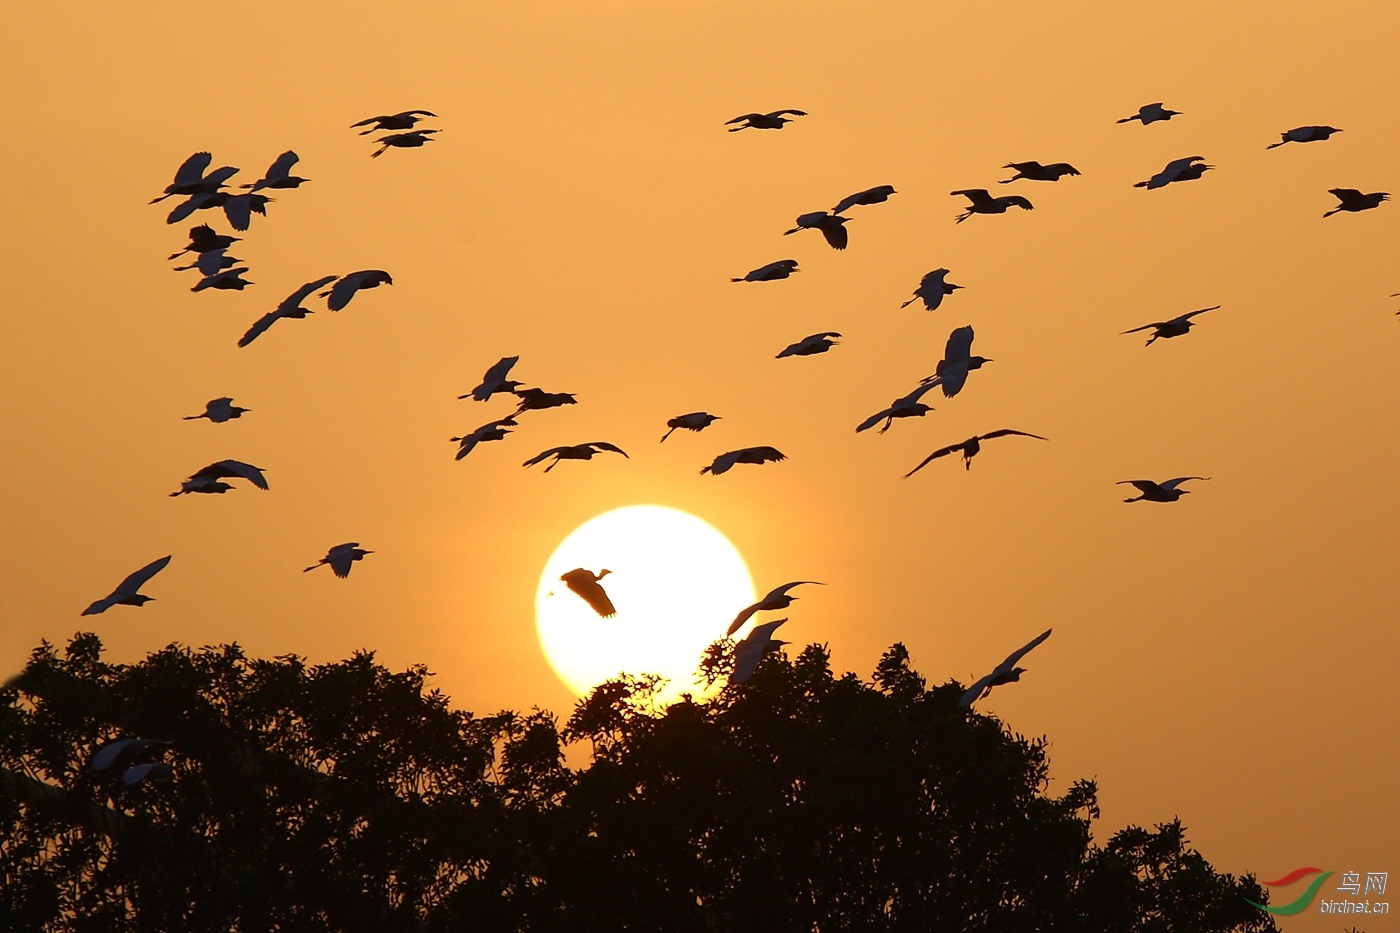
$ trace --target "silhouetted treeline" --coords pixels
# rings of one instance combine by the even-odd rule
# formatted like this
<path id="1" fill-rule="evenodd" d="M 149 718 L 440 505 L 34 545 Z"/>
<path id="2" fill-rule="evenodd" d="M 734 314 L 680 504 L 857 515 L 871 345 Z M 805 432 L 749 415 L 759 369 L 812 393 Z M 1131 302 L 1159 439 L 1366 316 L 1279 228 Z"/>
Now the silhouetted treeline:
<path id="1" fill-rule="evenodd" d="M 534 933 L 784 931 L 1064 931 L 1068 933 L 1214 933 L 1275 930 L 1271 917 L 1245 903 L 1267 899 L 1253 878 L 1219 874 L 1188 845 L 1180 823 L 1120 830 L 1103 846 L 1091 844 L 1091 821 L 1098 816 L 1094 782 L 1076 781 L 1060 797 L 1048 794 L 1045 743 L 1010 734 L 994 718 L 957 709 L 957 683 L 927 690 L 898 644 L 881 661 L 870 684 L 831 672 L 825 650 L 811 645 L 794 660 L 769 654 L 751 680 L 708 699 L 654 709 L 646 679 L 607 683 L 579 704 L 564 728 L 546 711 L 478 717 L 451 709 L 420 667 L 393 674 L 364 653 L 338 664 L 308 666 L 298 658 L 250 659 L 236 645 L 192 650 L 173 645 L 133 665 L 106 664 L 97 637 L 81 634 L 61 653 L 43 645 L 0 699 L 0 929 L 115 933 L 523 931 Z M 93 750 L 116 737 L 175 739 L 136 754 L 173 764 L 174 780 L 123 785 L 119 769 L 88 768 Z M 579 742 L 577 769 L 565 765 L 565 744 Z M 706 662 L 713 677 L 722 674 L 723 654 L 713 651 Z"/>

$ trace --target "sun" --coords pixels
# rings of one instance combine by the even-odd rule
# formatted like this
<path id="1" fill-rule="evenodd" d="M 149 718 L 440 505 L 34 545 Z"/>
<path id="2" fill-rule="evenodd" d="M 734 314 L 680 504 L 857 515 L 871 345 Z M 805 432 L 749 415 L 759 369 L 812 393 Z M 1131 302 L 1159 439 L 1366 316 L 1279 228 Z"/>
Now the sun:
<path id="1" fill-rule="evenodd" d="M 683 692 L 700 693 L 694 678 L 704 648 L 722 636 L 736 612 L 755 601 L 752 579 L 741 554 L 721 532 L 697 517 L 676 509 L 654 505 L 633 505 L 606 512 L 580 525 L 557 547 L 544 567 L 536 593 L 537 630 L 545 656 L 562 681 L 579 696 L 619 674 L 659 674 L 668 681 L 660 699 L 673 700 Z M 559 578 L 576 568 L 611 571 L 600 582 L 618 611 L 612 618 L 602 618 Z"/>

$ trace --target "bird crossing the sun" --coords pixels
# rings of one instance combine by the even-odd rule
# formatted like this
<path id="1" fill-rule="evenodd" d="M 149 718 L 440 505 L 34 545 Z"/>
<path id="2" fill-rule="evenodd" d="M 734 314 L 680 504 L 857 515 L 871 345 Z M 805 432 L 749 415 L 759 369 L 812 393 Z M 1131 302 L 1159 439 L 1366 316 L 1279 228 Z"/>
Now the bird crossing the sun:
<path id="1" fill-rule="evenodd" d="M 740 610 L 726 631 L 726 637 L 731 636 L 739 630 L 756 612 L 781 610 L 789 607 L 798 597 L 790 595 L 789 590 L 800 585 L 826 585 L 818 581 L 803 580 L 791 582 L 775 588 L 770 591 L 760 600 Z"/>
<path id="2" fill-rule="evenodd" d="M 605 568 L 596 573 L 583 568 L 577 568 L 564 574 L 560 578 L 570 590 L 582 598 L 601 618 L 613 618 L 617 612 L 611 599 L 601 584 L 602 578 L 612 572 Z"/>

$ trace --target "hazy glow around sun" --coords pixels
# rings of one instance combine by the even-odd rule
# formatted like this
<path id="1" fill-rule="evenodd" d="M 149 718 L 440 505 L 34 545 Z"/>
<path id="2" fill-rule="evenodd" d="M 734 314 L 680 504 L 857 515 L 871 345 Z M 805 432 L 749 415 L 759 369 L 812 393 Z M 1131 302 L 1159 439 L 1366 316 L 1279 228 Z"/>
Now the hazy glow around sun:
<path id="1" fill-rule="evenodd" d="M 669 701 L 683 692 L 701 693 L 693 678 L 703 650 L 722 636 L 736 612 L 755 601 L 754 585 L 742 556 L 723 534 L 696 516 L 668 507 L 638 504 L 609 511 L 582 524 L 558 546 L 544 567 L 536 593 L 537 631 L 547 660 L 566 685 L 580 696 L 617 674 L 659 674 L 671 681 L 661 696 Z M 614 618 L 601 618 L 560 580 L 561 575 L 580 566 L 592 571 L 611 570 L 601 581 L 618 612 Z"/>

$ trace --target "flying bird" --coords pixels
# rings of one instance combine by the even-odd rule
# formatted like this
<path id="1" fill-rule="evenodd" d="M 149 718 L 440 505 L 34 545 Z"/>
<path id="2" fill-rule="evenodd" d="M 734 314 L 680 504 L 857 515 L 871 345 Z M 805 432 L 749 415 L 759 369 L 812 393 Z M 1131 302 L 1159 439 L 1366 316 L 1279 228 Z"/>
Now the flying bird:
<path id="1" fill-rule="evenodd" d="M 94 753 L 89 762 L 90 769 L 99 771 L 105 770 L 115 764 L 120 757 L 129 752 L 136 753 L 156 745 L 164 745 L 168 746 L 174 744 L 174 740 L 157 740 L 133 737 L 115 740 L 104 744 Z"/>
<path id="2" fill-rule="evenodd" d="M 522 465 L 528 468 L 551 457 L 555 459 L 543 472 L 548 473 L 563 460 L 590 460 L 597 454 L 603 452 L 614 452 L 630 459 L 621 448 L 606 442 L 590 442 L 577 445 L 556 447 L 546 450 L 526 461 Z"/>
<path id="3" fill-rule="evenodd" d="M 1034 210 L 1033 206 L 1029 200 L 1021 196 L 1013 195 L 994 197 L 985 189 L 960 189 L 949 193 L 954 196 L 961 195 L 967 198 L 970 203 L 967 209 L 955 218 L 955 223 L 961 223 L 974 214 L 1003 214 L 1012 206 L 1019 207 L 1025 210 Z"/>
<path id="4" fill-rule="evenodd" d="M 968 708 L 976 701 L 988 695 L 994 687 L 1018 681 L 1026 669 L 1015 666 L 1019 660 L 1049 637 L 1053 630 L 1047 630 L 1023 647 L 1012 653 L 990 673 L 972 685 L 961 697 L 958 704 L 959 708 Z"/>
<path id="5" fill-rule="evenodd" d="M 742 115 L 726 121 L 725 125 L 739 124 L 730 128 L 729 132 L 736 132 L 745 128 L 766 129 L 782 129 L 785 124 L 791 122 L 788 116 L 807 116 L 806 112 L 792 109 L 787 109 L 765 113 L 751 113 Z"/>
<path id="6" fill-rule="evenodd" d="M 450 438 L 450 441 L 461 444 L 454 459 L 461 460 L 474 449 L 478 443 L 503 440 L 511 432 L 507 429 L 518 425 L 512 417 L 506 417 L 489 423 L 464 436 Z"/>
<path id="7" fill-rule="evenodd" d="M 153 204 L 172 196 L 184 195 L 188 196 L 213 193 L 224 187 L 228 178 L 237 173 L 239 169 L 229 166 L 224 166 L 205 175 L 205 171 L 212 160 L 212 155 L 208 152 L 199 152 L 189 156 L 176 171 L 173 182 L 165 188 L 163 194 L 149 202 Z"/>
<path id="8" fill-rule="evenodd" d="M 424 116 L 436 118 L 437 114 L 424 110 L 410 110 L 395 114 L 375 116 L 352 124 L 351 129 L 365 126 L 370 127 L 362 131 L 359 135 L 366 135 L 385 130 L 410 130 Z"/>
<path id="9" fill-rule="evenodd" d="M 936 386 L 937 382 L 926 382 L 908 394 L 892 402 L 890 406 L 866 419 L 855 428 L 857 433 L 867 430 L 882 421 L 886 422 L 881 428 L 879 433 L 883 434 L 890 429 L 895 418 L 922 417 L 934 408 L 921 402 L 921 397 Z"/>
<path id="10" fill-rule="evenodd" d="M 601 585 L 601 579 L 612 571 L 603 568 L 596 574 L 584 568 L 577 568 L 564 574 L 560 578 L 570 590 L 585 600 L 598 615 L 604 618 L 610 618 L 616 615 L 616 610 L 609 596 Z"/>
<path id="11" fill-rule="evenodd" d="M 266 217 L 265 205 L 275 200 L 264 195 L 251 193 L 231 195 L 223 199 L 222 206 L 226 217 L 233 228 L 241 232 L 249 229 L 253 212 Z"/>
<path id="12" fill-rule="evenodd" d="M 506 379 L 510 370 L 519 361 L 519 356 L 502 357 L 485 372 L 480 384 L 469 393 L 457 397 L 461 399 L 471 398 L 478 401 L 486 401 L 496 393 L 511 393 L 524 383 Z"/>
<path id="13" fill-rule="evenodd" d="M 799 272 L 797 260 L 786 259 L 771 263 L 751 271 L 741 278 L 732 278 L 731 282 L 755 282 L 785 279 L 795 272 Z"/>
<path id="14" fill-rule="evenodd" d="M 721 417 L 704 412 L 692 412 L 672 418 L 667 421 L 668 430 L 661 439 L 662 443 L 677 429 L 684 429 L 696 432 L 701 431 L 717 420 L 722 420 Z"/>
<path id="15" fill-rule="evenodd" d="M 886 202 L 892 195 L 898 192 L 890 185 L 881 185 L 855 193 L 844 198 L 829 212 L 834 215 L 840 214 L 851 207 L 859 205 L 871 205 Z"/>
<path id="16" fill-rule="evenodd" d="M 408 132 L 393 134 L 374 140 L 382 147 L 371 154 L 372 159 L 380 156 L 390 148 L 419 148 L 434 140 L 430 135 L 440 131 L 434 129 L 422 129 Z"/>
<path id="17" fill-rule="evenodd" d="M 913 292 L 913 297 L 901 305 L 902 309 L 917 300 L 922 300 L 927 311 L 934 311 L 939 307 L 945 295 L 951 295 L 954 290 L 963 288 L 963 286 L 945 282 L 945 278 L 949 271 L 945 268 L 939 268 L 924 275 L 919 285 Z"/>
<path id="18" fill-rule="evenodd" d="M 1266 150 L 1276 148 L 1291 142 L 1305 143 L 1315 141 L 1326 141 L 1332 134 L 1343 131 L 1341 129 L 1328 126 L 1304 126 L 1291 129 L 1281 134 L 1281 141 L 1267 145 Z"/>
<path id="19" fill-rule="evenodd" d="M 1328 190 L 1341 202 L 1337 207 L 1323 214 L 1324 218 L 1343 211 L 1350 212 L 1358 212 L 1378 207 L 1383 202 L 1389 200 L 1389 192 L 1376 192 L 1364 194 L 1356 189 L 1333 188 Z"/>
<path id="20" fill-rule="evenodd" d="M 813 355 L 826 352 L 833 346 L 840 342 L 830 338 L 843 336 L 837 332 L 824 332 L 810 335 L 798 342 L 788 346 L 775 357 L 780 359 L 784 357 Z"/>
<path id="21" fill-rule="evenodd" d="M 957 452 L 962 452 L 965 468 L 969 470 L 971 461 L 980 451 L 982 441 L 999 437 L 1014 435 L 1046 440 L 1047 438 L 1029 433 L 1011 429 L 1001 429 L 987 434 L 974 436 L 962 442 L 944 447 L 930 454 L 904 477 L 909 478 L 933 460 Z"/>
<path id="22" fill-rule="evenodd" d="M 1160 121 L 1169 121 L 1173 116 L 1181 115 L 1181 112 L 1165 109 L 1160 101 L 1141 106 L 1136 114 L 1116 121 L 1121 124 L 1137 120 L 1146 125 Z"/>
<path id="23" fill-rule="evenodd" d="M 303 319 L 314 311 L 299 306 L 303 301 L 319 288 L 335 280 L 338 276 L 328 275 L 303 285 L 295 292 L 282 301 L 273 311 L 269 312 L 254 322 L 237 343 L 238 347 L 245 347 L 267 330 L 279 319 Z"/>
<path id="24" fill-rule="evenodd" d="M 946 343 L 944 358 L 937 364 L 936 373 L 922 380 L 927 384 L 939 384 L 945 397 L 955 397 L 962 389 L 970 372 L 981 368 L 984 364 L 993 360 L 979 356 L 971 356 L 970 351 L 974 336 L 973 328 L 969 325 L 955 329 L 950 335 Z"/>
<path id="25" fill-rule="evenodd" d="M 190 244 L 167 258 L 172 261 L 189 251 L 200 254 L 214 250 L 226 249 L 235 242 L 242 241 L 240 237 L 217 234 L 212 227 L 206 224 L 201 224 L 189 229 Z"/>
<path id="26" fill-rule="evenodd" d="M 337 312 L 345 308 L 359 290 L 376 288 L 383 284 L 394 285 L 390 274 L 382 270 L 363 270 L 343 276 L 330 290 L 320 293 L 320 297 L 328 297 L 328 306 L 331 311 Z"/>
<path id="27" fill-rule="evenodd" d="M 270 166 L 264 176 L 255 183 L 242 185 L 242 188 L 257 191 L 264 188 L 283 189 L 293 189 L 310 180 L 289 174 L 291 169 L 299 160 L 299 156 L 292 149 L 280 154 Z"/>
<path id="28" fill-rule="evenodd" d="M 210 494 L 222 494 L 235 487 L 221 480 L 228 478 L 244 478 L 260 489 L 267 491 L 269 487 L 261 469 L 240 461 L 228 459 L 216 462 L 199 470 L 182 483 L 180 490 L 169 495 L 173 497 L 191 493 Z"/>
<path id="29" fill-rule="evenodd" d="M 716 457 L 712 463 L 699 471 L 702 476 L 707 473 L 717 476 L 726 472 L 737 464 L 760 464 L 785 460 L 786 456 L 772 446 L 757 446 L 727 452 Z"/>
<path id="30" fill-rule="evenodd" d="M 182 420 L 190 420 L 207 419 L 214 423 L 221 423 L 240 418 L 242 414 L 251 411 L 250 409 L 234 406 L 230 397 L 222 397 L 208 401 L 204 412 L 195 416 L 184 416 Z"/>
<path id="31" fill-rule="evenodd" d="M 1171 183 L 1200 179 L 1205 171 L 1213 169 L 1212 165 L 1204 164 L 1204 157 L 1198 155 L 1171 161 L 1159 172 L 1147 180 L 1135 183 L 1134 187 L 1145 188 L 1149 190 L 1161 188 Z"/>
<path id="32" fill-rule="evenodd" d="M 303 572 L 309 572 L 322 565 L 329 565 L 337 578 L 347 578 L 354 562 L 362 560 L 365 556 L 374 552 L 360 548 L 358 542 L 348 542 L 329 548 L 327 555 L 315 564 L 305 568 Z"/>
<path id="33" fill-rule="evenodd" d="M 171 210 L 166 219 L 166 224 L 173 224 L 182 221 L 196 211 L 214 209 L 222 207 L 233 195 L 224 191 L 202 191 L 191 195 Z"/>
<path id="34" fill-rule="evenodd" d="M 734 670 L 729 679 L 730 683 L 744 683 L 752 676 L 764 655 L 771 651 L 777 650 L 788 642 L 772 638 L 772 633 L 788 619 L 780 619 L 754 627 L 747 637 L 736 645 L 734 651 Z"/>
<path id="35" fill-rule="evenodd" d="M 1150 328 L 1155 330 L 1144 346 L 1149 346 L 1158 339 L 1167 339 L 1184 335 L 1196 324 L 1191 319 L 1197 315 L 1218 309 L 1222 306 L 1212 306 L 1187 313 L 1163 322 L 1155 322 L 1131 329 L 1120 334 L 1124 335 L 1139 332 Z"/>
<path id="36" fill-rule="evenodd" d="M 773 589 L 761 599 L 740 611 L 726 631 L 726 637 L 731 636 L 741 628 L 756 612 L 781 610 L 789 607 L 798 597 L 789 595 L 789 591 L 796 586 L 808 584 L 826 585 L 818 581 L 794 581 Z"/>
<path id="37" fill-rule="evenodd" d="M 223 270 L 230 268 L 244 260 L 226 255 L 227 248 L 216 248 L 198 253 L 195 262 L 181 267 L 174 267 L 174 271 L 198 270 L 205 276 L 214 275 Z"/>
<path id="38" fill-rule="evenodd" d="M 1062 162 L 1043 165 L 1037 161 L 1007 163 L 1003 168 L 1014 169 L 1017 173 L 1011 178 L 998 181 L 1002 184 L 1008 184 L 1020 179 L 1054 182 L 1067 175 L 1077 176 L 1081 173 L 1068 163 Z"/>
<path id="39" fill-rule="evenodd" d="M 1144 501 L 1161 502 L 1174 502 L 1191 491 L 1178 488 L 1181 483 L 1190 480 L 1209 480 L 1209 477 L 1185 476 L 1171 479 L 1158 483 L 1154 481 L 1145 479 L 1121 481 L 1115 484 L 1131 484 L 1141 492 L 1139 496 L 1122 500 L 1126 502 Z"/>
<path id="40" fill-rule="evenodd" d="M 511 393 L 520 399 L 520 404 L 513 416 L 532 410 L 544 410 L 565 405 L 572 405 L 577 404 L 576 395 L 572 393 L 550 393 L 538 388 L 514 389 Z"/>
<path id="41" fill-rule="evenodd" d="M 100 614 L 117 605 L 127 605 L 139 607 L 154 598 L 139 593 L 140 588 L 154 576 L 166 567 L 172 557 L 168 555 L 150 563 L 129 575 L 107 596 L 91 603 L 80 615 L 84 616 Z"/>
<path id="42" fill-rule="evenodd" d="M 837 216 L 822 211 L 803 214 L 796 219 L 797 226 L 786 231 L 783 235 L 790 235 L 805 229 L 816 229 L 821 231 L 828 244 L 834 249 L 843 250 L 847 247 L 848 235 L 844 225 L 849 222 L 849 218 Z"/>
<path id="43" fill-rule="evenodd" d="M 208 289 L 227 290 L 242 290 L 254 282 L 241 278 L 242 274 L 249 271 L 248 267 L 234 267 L 204 277 L 190 289 L 193 293 Z"/>

